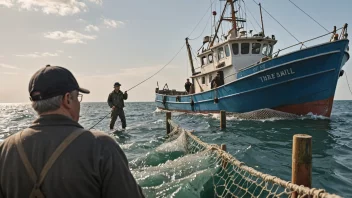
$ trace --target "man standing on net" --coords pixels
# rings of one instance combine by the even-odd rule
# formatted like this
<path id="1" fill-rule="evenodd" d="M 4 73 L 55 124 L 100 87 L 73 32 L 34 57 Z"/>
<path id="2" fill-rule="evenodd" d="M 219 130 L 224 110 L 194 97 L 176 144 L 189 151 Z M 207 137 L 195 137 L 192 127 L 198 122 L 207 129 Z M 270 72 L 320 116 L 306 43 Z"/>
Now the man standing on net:
<path id="1" fill-rule="evenodd" d="M 119 117 L 122 123 L 122 129 L 125 130 L 126 126 L 126 120 L 123 108 L 125 107 L 124 104 L 124 99 L 125 101 L 128 97 L 127 91 L 126 91 L 123 93 L 120 89 L 121 84 L 118 82 L 117 81 L 114 85 L 114 90 L 109 94 L 107 102 L 111 109 L 112 109 L 111 114 L 110 126 L 110 130 L 114 130 L 113 129 L 118 116 Z"/>
<path id="2" fill-rule="evenodd" d="M 78 92 L 89 94 L 88 90 L 80 87 L 70 71 L 62 67 L 48 65 L 35 73 L 29 83 L 29 94 L 33 109 L 38 113 L 39 117 L 27 128 L 9 137 L 0 144 L 0 198 L 20 198 L 24 197 L 37 198 L 82 197 L 86 198 L 135 197 L 144 197 L 142 191 L 130 171 L 126 156 L 115 140 L 103 132 L 93 132 L 86 130 L 78 123 L 80 111 L 80 105 L 83 95 Z"/>

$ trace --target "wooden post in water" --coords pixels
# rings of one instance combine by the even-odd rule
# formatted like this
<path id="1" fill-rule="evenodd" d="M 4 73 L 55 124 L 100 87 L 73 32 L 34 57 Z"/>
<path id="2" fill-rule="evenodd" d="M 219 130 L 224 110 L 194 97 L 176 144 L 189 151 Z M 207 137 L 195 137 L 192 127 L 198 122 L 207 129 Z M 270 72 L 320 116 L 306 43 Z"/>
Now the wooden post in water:
<path id="1" fill-rule="evenodd" d="M 312 136 L 303 134 L 297 134 L 293 136 L 292 158 L 292 181 L 290 181 L 294 184 L 301 185 L 311 188 L 312 178 Z M 292 197 L 294 198 L 298 197 L 297 193 L 293 191 Z"/>
<path id="2" fill-rule="evenodd" d="M 171 112 L 166 112 L 166 131 L 168 135 L 171 131 L 171 126 L 169 122 L 170 119 L 171 121 Z"/>
<path id="3" fill-rule="evenodd" d="M 226 151 L 227 151 L 226 146 L 226 144 L 221 144 L 221 150 Z"/>
<path id="4" fill-rule="evenodd" d="M 220 112 L 220 129 L 225 129 L 226 127 L 226 111 L 222 110 Z"/>

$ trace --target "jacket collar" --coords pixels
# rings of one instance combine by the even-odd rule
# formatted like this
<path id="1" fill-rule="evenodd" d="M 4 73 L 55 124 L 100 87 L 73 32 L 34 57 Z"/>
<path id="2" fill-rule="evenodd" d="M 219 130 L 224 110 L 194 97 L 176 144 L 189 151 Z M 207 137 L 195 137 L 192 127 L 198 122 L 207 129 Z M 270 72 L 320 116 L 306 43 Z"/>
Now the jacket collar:
<path id="1" fill-rule="evenodd" d="M 43 115 L 38 118 L 34 121 L 30 127 L 34 127 L 49 126 L 75 126 L 81 128 L 83 128 L 79 123 L 66 116 L 58 114 L 51 114 L 49 115 Z"/>

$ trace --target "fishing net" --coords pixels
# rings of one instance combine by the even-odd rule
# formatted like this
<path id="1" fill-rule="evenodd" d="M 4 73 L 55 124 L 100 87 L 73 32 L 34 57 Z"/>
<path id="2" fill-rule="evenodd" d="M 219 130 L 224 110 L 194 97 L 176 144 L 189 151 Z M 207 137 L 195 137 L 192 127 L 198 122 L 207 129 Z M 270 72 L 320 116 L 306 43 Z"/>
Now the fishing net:
<path id="1" fill-rule="evenodd" d="M 209 196 L 210 192 L 212 197 L 290 197 L 296 197 L 301 198 L 305 197 L 320 198 L 338 198 L 338 195 L 328 193 L 323 189 L 310 188 L 290 183 L 274 176 L 262 173 L 252 168 L 247 166 L 242 162 L 238 161 L 237 159 L 221 149 L 218 145 L 213 145 L 203 142 L 190 131 L 183 129 L 169 119 L 172 130 L 167 141 L 172 141 L 178 138 L 182 138 L 184 143 L 184 148 L 188 154 L 200 154 L 207 153 L 213 160 L 213 164 L 208 168 L 216 170 L 211 172 L 211 178 L 205 185 L 210 182 L 213 187 L 213 191 L 205 193 Z"/>
<path id="2" fill-rule="evenodd" d="M 238 119 L 251 120 L 257 120 L 274 118 L 281 119 L 293 119 L 299 117 L 299 116 L 294 114 L 278 111 L 271 109 L 259 109 L 261 110 L 250 111 L 252 112 L 240 113 L 230 113 L 228 114 Z"/>

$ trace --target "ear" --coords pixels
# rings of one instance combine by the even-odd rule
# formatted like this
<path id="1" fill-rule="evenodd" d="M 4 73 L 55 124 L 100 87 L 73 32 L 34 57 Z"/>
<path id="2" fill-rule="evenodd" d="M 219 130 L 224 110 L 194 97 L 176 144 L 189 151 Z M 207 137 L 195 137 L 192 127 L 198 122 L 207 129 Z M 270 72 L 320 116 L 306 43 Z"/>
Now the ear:
<path id="1" fill-rule="evenodd" d="M 63 97 L 63 98 L 62 102 L 64 107 L 66 108 L 70 108 L 70 105 L 72 101 L 71 100 L 70 94 L 68 93 L 66 93 Z"/>

